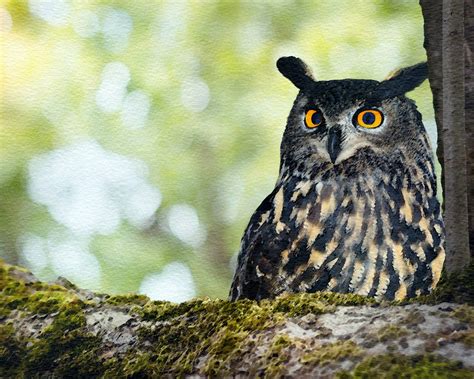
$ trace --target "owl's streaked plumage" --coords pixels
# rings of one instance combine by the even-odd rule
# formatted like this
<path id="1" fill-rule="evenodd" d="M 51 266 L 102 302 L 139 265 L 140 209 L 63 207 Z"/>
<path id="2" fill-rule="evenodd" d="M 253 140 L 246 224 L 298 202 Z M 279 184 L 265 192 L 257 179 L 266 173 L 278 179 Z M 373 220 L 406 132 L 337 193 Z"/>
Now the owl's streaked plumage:
<path id="1" fill-rule="evenodd" d="M 237 268 L 230 292 L 230 299 L 250 298 L 255 299 L 271 298 L 283 293 L 326 291 L 361 294 L 382 299 L 400 299 L 430 292 L 439 280 L 444 261 L 444 228 L 436 193 L 436 179 L 430 142 L 414 102 L 405 97 L 405 93 L 415 88 L 427 78 L 427 68 L 425 63 L 403 69 L 385 81 L 347 79 L 343 80 L 315 81 L 305 64 L 296 57 L 285 57 L 276 62 L 280 72 L 294 83 L 300 90 L 289 116 L 281 145 L 280 173 L 275 188 L 254 213 L 242 239 Z"/>

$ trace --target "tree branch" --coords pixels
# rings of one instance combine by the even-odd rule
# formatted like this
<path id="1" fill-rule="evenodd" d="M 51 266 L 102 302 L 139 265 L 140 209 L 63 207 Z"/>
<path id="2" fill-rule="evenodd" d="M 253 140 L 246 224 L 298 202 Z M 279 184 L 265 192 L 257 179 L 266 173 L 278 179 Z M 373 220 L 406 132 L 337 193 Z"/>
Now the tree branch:
<path id="1" fill-rule="evenodd" d="M 285 296 L 272 301 L 231 301 L 200 299 L 185 303 L 152 302 L 142 295 L 109 296 L 78 289 L 63 279 L 54 284 L 41 283 L 31 273 L 17 267 L 0 264 L 0 287 L 2 294 L 0 305 L 0 377 L 172 377 L 189 375 L 206 376 L 276 377 L 281 376 L 306 377 L 367 375 L 371 377 L 408 375 L 420 372 L 470 377 L 474 369 L 474 310 L 472 306 L 446 303 L 393 305 L 376 303 L 373 299 L 347 294 L 320 293 Z M 422 301 L 436 301 L 436 296 Z"/>

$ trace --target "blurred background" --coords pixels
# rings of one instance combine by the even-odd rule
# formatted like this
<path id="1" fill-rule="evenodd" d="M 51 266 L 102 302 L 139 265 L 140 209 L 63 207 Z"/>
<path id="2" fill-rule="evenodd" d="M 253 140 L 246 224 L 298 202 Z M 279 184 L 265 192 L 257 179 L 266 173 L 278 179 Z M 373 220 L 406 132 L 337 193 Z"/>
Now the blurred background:
<path id="1" fill-rule="evenodd" d="M 317 79 L 366 78 L 381 80 L 397 68 L 424 60 L 422 14 L 417 1 L 313 1 L 212 1 L 0 0 L 0 257 L 8 262 L 28 267 L 42 280 L 52 280 L 61 275 L 79 286 L 107 293 L 140 292 L 153 298 L 180 302 L 199 295 L 226 298 L 235 266 L 240 239 L 253 211 L 272 189 L 278 173 L 280 138 L 297 90 L 274 68 L 278 56 L 299 55 L 311 66 Z M 427 81 L 409 96 L 416 100 L 432 139 L 436 137 L 431 95 Z"/>

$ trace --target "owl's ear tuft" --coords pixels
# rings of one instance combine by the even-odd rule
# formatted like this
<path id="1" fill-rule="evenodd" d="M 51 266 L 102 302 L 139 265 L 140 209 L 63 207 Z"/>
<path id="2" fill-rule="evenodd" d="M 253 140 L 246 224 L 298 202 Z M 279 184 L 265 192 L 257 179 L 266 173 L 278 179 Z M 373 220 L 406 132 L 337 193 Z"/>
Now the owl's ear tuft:
<path id="1" fill-rule="evenodd" d="M 288 79 L 298 88 L 302 90 L 309 89 L 314 83 L 314 79 L 308 66 L 300 59 L 296 57 L 291 56 L 287 57 L 283 57 L 279 58 L 276 64 L 279 71 Z"/>
<path id="2" fill-rule="evenodd" d="M 418 64 L 398 70 L 387 79 L 381 82 L 372 94 L 373 97 L 381 100 L 403 95 L 421 85 L 428 76 L 428 67 L 426 61 Z"/>

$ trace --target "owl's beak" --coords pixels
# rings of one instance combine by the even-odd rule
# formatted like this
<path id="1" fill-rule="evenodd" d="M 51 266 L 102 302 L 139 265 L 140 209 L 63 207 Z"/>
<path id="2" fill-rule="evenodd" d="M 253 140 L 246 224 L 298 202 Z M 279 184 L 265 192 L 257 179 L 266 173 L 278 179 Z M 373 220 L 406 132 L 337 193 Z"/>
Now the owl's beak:
<path id="1" fill-rule="evenodd" d="M 336 127 L 332 127 L 334 128 L 329 129 L 328 135 L 327 146 L 327 150 L 332 163 L 334 164 L 340 152 L 341 152 L 342 134 L 340 129 Z"/>

